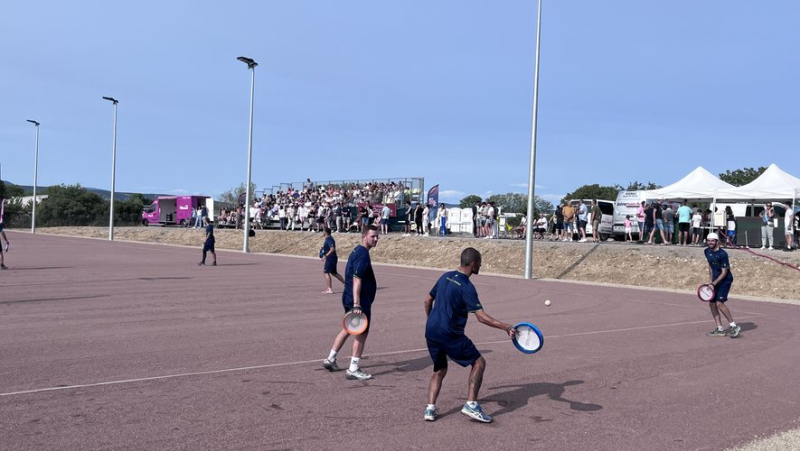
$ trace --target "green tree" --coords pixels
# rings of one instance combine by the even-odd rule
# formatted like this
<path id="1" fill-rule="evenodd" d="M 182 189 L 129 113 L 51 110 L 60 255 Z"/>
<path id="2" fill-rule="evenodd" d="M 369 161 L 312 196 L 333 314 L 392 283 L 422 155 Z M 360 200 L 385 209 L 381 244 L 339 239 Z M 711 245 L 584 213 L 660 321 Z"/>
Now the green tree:
<path id="1" fill-rule="evenodd" d="M 504 194 L 496 194 L 489 197 L 486 202 L 495 202 L 496 206 L 501 207 L 502 211 L 508 213 L 527 213 L 528 201 L 528 195 L 520 193 L 508 193 Z M 534 209 L 538 212 L 551 213 L 555 210 L 552 203 L 540 197 L 535 195 L 534 200 Z"/>
<path id="2" fill-rule="evenodd" d="M 629 182 L 625 190 L 629 191 L 648 190 L 652 190 L 662 188 L 662 185 L 657 184 L 649 181 L 647 183 L 643 183 L 636 181 L 632 181 L 634 182 Z M 614 200 L 613 198 L 608 200 Z M 622 187 L 617 186 L 618 188 Z"/>
<path id="3" fill-rule="evenodd" d="M 759 167 L 758 169 L 750 168 L 737 169 L 732 171 L 729 170 L 724 173 L 719 174 L 720 179 L 734 186 L 742 186 L 751 182 L 760 176 L 767 168 L 765 167 Z"/>
<path id="4" fill-rule="evenodd" d="M 142 194 L 134 194 L 124 201 L 115 201 L 115 225 L 137 225 L 141 223 L 141 215 L 145 205 L 150 205 L 153 200 L 145 198 Z"/>
<path id="5" fill-rule="evenodd" d="M 472 194 L 465 197 L 460 201 L 459 206 L 461 208 L 470 208 L 475 205 L 476 201 L 478 203 L 482 201 L 482 199 L 480 196 Z"/>
<path id="6" fill-rule="evenodd" d="M 49 187 L 46 191 L 48 198 L 42 201 L 37 211 L 37 226 L 77 226 L 100 225 L 107 219 L 109 203 L 100 196 L 85 189 L 79 185 L 59 185 Z"/>
<path id="7" fill-rule="evenodd" d="M 228 203 L 232 205 L 239 205 L 239 201 L 240 195 L 246 191 L 246 183 L 241 183 L 238 187 L 234 187 L 220 194 L 220 196 L 216 199 L 219 201 Z M 257 186 L 255 183 L 251 182 L 250 187 L 251 197 L 252 195 L 251 201 L 247 203 L 252 204 L 252 199 L 254 199 Z"/>
<path id="8" fill-rule="evenodd" d="M 565 195 L 561 202 L 563 203 L 573 199 L 589 199 L 616 200 L 618 192 L 621 190 L 621 186 L 617 185 L 613 186 L 601 186 L 597 184 L 585 185 L 580 187 L 573 192 Z"/>

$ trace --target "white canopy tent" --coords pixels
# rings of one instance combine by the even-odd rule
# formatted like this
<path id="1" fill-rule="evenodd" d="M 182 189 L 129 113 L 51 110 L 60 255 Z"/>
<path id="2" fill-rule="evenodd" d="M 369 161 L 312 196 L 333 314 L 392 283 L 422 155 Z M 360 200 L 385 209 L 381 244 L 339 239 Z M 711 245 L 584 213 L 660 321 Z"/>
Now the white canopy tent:
<path id="1" fill-rule="evenodd" d="M 747 201 L 764 200 L 775 201 L 792 199 L 792 204 L 795 205 L 798 197 L 800 197 L 800 179 L 789 174 L 780 169 L 777 165 L 773 163 L 756 179 L 750 183 L 742 186 L 728 189 L 721 189 L 716 194 L 717 200 L 734 201 Z"/>
<path id="2" fill-rule="evenodd" d="M 665 187 L 648 192 L 648 199 L 658 199 L 673 200 L 688 199 L 702 201 L 714 201 L 717 191 L 725 189 L 734 189 L 735 187 L 721 180 L 702 167 L 697 168 L 677 182 Z"/>

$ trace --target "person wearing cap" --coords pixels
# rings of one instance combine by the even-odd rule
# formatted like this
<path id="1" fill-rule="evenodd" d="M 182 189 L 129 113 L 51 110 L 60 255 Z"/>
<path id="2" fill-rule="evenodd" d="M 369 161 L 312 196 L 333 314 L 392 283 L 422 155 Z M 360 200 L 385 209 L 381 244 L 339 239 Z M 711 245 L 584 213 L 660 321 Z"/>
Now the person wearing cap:
<path id="1" fill-rule="evenodd" d="M 709 301 L 710 308 L 712 315 L 717 327 L 706 335 L 713 337 L 724 337 L 726 334 L 732 338 L 738 337 L 741 331 L 741 327 L 736 324 L 729 309 L 725 304 L 728 299 L 728 294 L 732 285 L 733 277 L 728 256 L 725 250 L 721 249 L 718 234 L 711 232 L 706 239 L 707 247 L 703 252 L 709 264 L 709 274 L 710 282 L 714 287 L 715 295 L 713 300 Z M 725 316 L 730 325 L 730 329 L 725 331 L 721 322 L 720 315 L 720 311 Z"/>
<path id="2" fill-rule="evenodd" d="M 761 250 L 765 249 L 774 250 L 773 246 L 774 242 L 773 234 L 774 232 L 774 217 L 775 213 L 771 202 L 767 202 L 765 208 L 759 215 L 762 223 L 761 227 L 762 243 Z"/>

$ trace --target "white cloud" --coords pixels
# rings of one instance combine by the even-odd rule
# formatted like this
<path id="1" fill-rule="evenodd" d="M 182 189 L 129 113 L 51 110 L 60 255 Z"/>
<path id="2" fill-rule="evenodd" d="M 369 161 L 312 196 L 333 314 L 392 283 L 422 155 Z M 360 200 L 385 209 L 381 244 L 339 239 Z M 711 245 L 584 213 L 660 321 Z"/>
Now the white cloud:
<path id="1" fill-rule="evenodd" d="M 168 192 L 171 194 L 186 194 L 190 193 L 186 190 L 182 189 L 175 189 Z"/>
<path id="2" fill-rule="evenodd" d="M 565 195 L 566 194 L 535 194 L 538 196 L 554 204 L 555 205 L 557 205 L 560 201 Z"/>
<path id="3" fill-rule="evenodd" d="M 522 188 L 526 188 L 527 190 L 528 184 L 529 183 L 511 183 L 513 184 L 509 184 L 509 186 L 513 187 Z M 542 189 L 546 188 L 546 186 L 538 185 L 539 184 L 534 184 L 535 189 Z"/>
<path id="4" fill-rule="evenodd" d="M 440 202 L 453 203 L 458 203 L 464 196 L 465 198 L 465 193 L 461 191 L 453 190 L 443 190 L 439 192 L 439 198 Z"/>

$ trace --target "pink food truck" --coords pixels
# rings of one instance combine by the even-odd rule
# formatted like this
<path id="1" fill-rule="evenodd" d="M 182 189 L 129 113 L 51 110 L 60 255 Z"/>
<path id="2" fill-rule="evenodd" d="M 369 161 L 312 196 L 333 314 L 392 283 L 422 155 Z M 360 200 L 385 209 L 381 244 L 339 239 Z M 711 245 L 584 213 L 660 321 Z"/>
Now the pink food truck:
<path id="1" fill-rule="evenodd" d="M 191 225 L 192 217 L 192 212 L 199 206 L 207 206 L 209 217 L 213 220 L 213 204 L 207 205 L 214 200 L 207 196 L 160 196 L 149 206 L 145 208 L 142 214 L 142 224 L 146 226 L 149 225 L 178 225 L 182 226 Z"/>

